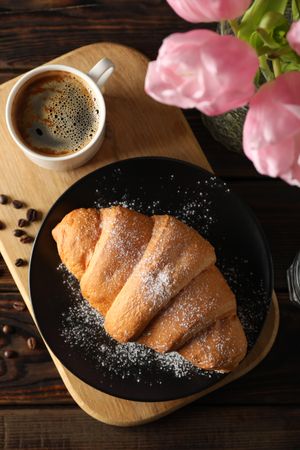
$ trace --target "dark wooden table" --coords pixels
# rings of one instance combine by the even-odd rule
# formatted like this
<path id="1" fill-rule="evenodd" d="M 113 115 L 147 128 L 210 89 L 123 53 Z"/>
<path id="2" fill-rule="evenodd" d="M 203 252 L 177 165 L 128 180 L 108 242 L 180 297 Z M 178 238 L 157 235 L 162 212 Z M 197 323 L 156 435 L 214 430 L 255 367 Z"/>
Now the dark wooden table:
<path id="1" fill-rule="evenodd" d="M 270 354 L 257 368 L 240 380 L 155 423 L 130 429 L 115 428 L 95 421 L 79 409 L 66 391 L 27 311 L 16 311 L 13 306 L 14 302 L 22 302 L 21 297 L 3 261 L 0 261 L 0 323 L 14 326 L 14 333 L 5 336 L 0 330 L 0 371 L 5 372 L 0 377 L 0 448 L 9 449 L 130 449 L 266 449 L 300 450 L 300 311 L 289 303 L 287 291 L 286 270 L 300 247 L 300 189 L 291 187 L 280 181 L 259 176 L 251 164 L 244 156 L 229 152 L 212 139 L 201 123 L 200 114 L 196 111 L 187 111 L 186 116 L 215 172 L 226 180 L 237 193 L 252 207 L 262 224 L 270 243 L 274 260 L 275 286 L 280 303 L 281 323 L 278 337 Z M 135 47 L 153 59 L 164 37 L 173 32 L 186 30 L 193 27 L 177 17 L 163 0 L 1 0 L 0 55 L 0 83 L 5 81 L 61 54 L 83 45 L 99 41 L 112 41 Z M 34 335 L 38 340 L 38 348 L 34 351 L 27 349 L 26 339 Z M 8 347 L 18 351 L 18 357 L 4 361 L 3 354 Z"/>

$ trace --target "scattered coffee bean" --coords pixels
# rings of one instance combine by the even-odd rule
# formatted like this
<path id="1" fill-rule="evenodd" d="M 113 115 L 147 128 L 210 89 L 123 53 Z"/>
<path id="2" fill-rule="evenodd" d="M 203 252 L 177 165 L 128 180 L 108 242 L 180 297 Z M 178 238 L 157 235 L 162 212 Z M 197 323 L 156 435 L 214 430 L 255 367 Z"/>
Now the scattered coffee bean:
<path id="1" fill-rule="evenodd" d="M 29 221 L 25 219 L 22 218 L 18 220 L 18 226 L 22 228 L 25 227 L 27 227 L 29 225 Z"/>
<path id="2" fill-rule="evenodd" d="M 16 258 L 15 265 L 15 266 L 19 267 L 24 266 L 28 263 L 23 259 L 22 258 L 18 258 L 17 260 Z"/>
<path id="3" fill-rule="evenodd" d="M 0 204 L 7 204 L 8 202 L 8 196 L 4 194 L 1 194 L 0 197 Z"/>
<path id="4" fill-rule="evenodd" d="M 6 366 L 4 361 L 1 357 L 0 362 L 0 376 L 3 376 L 6 372 Z"/>
<path id="5" fill-rule="evenodd" d="M 31 337 L 27 339 L 27 345 L 30 350 L 35 350 L 37 346 L 37 342 L 35 338 L 36 337 Z"/>
<path id="6" fill-rule="evenodd" d="M 23 236 L 25 233 L 25 231 L 20 229 L 15 229 L 13 233 L 15 235 L 13 236 L 19 237 Z"/>
<path id="7" fill-rule="evenodd" d="M 37 210 L 36 210 L 32 208 L 31 208 L 29 209 L 28 209 L 26 214 L 28 221 L 33 222 L 37 220 L 38 216 L 38 214 Z"/>
<path id="8" fill-rule="evenodd" d="M 4 336 L 0 336 L 0 348 L 5 347 L 3 346 L 7 345 L 7 338 Z"/>
<path id="9" fill-rule="evenodd" d="M 22 302 L 14 302 L 13 304 L 13 308 L 17 311 L 24 311 L 26 309 L 26 305 Z"/>
<path id="10" fill-rule="evenodd" d="M 12 201 L 14 208 L 19 209 L 23 207 L 24 206 L 23 202 L 22 202 L 18 200 L 13 200 L 13 203 Z"/>
<path id="11" fill-rule="evenodd" d="M 21 242 L 25 244 L 30 243 L 31 243 L 35 240 L 34 239 L 32 236 L 24 235 L 26 236 L 22 236 L 20 239 Z"/>
<path id="12" fill-rule="evenodd" d="M 7 360 L 8 359 L 15 357 L 17 355 L 15 351 L 8 349 L 9 350 L 5 350 L 4 352 L 4 356 Z"/>
<path id="13" fill-rule="evenodd" d="M 6 324 L 4 325 L 3 325 L 2 329 L 3 333 L 7 335 L 8 334 L 10 334 L 14 332 L 14 328 L 11 326 L 7 324 Z"/>
<path id="14" fill-rule="evenodd" d="M 0 222 L 0 230 L 4 229 L 5 228 L 5 224 L 1 221 Z"/>

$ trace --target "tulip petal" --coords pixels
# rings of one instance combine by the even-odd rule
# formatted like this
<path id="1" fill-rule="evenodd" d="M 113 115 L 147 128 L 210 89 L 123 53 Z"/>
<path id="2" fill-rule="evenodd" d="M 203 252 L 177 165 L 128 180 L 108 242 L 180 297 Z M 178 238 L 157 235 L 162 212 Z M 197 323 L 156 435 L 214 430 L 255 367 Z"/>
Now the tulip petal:
<path id="1" fill-rule="evenodd" d="M 291 26 L 289 31 L 286 36 L 288 41 L 290 45 L 293 50 L 300 55 L 300 21 L 295 21 Z"/>
<path id="2" fill-rule="evenodd" d="M 260 173 L 275 177 L 279 176 L 290 184 L 300 185 L 300 76 L 300 72 L 289 72 L 282 75 L 275 80 L 264 85 L 260 89 L 250 102 L 249 111 L 245 121 L 243 138 L 245 154 L 251 159 L 257 169 Z"/>
<path id="3" fill-rule="evenodd" d="M 258 59 L 254 50 L 246 43 L 232 36 L 221 36 L 209 30 L 195 30 L 185 33 L 176 33 L 165 39 L 160 49 L 157 60 L 149 64 L 145 84 L 145 91 L 158 101 L 184 108 L 190 108 L 194 107 L 209 115 L 217 115 L 246 104 L 254 93 L 255 89 L 253 80 L 258 69 Z"/>
<path id="4" fill-rule="evenodd" d="M 155 99 L 169 105 L 173 105 L 175 104 L 183 108 L 193 108 L 193 101 L 181 96 L 179 92 L 174 89 L 171 84 L 165 81 L 164 80 L 156 62 L 149 63 L 145 83 L 145 91 Z"/>
<path id="5" fill-rule="evenodd" d="M 169 4 L 179 16 L 188 21 L 193 23 L 206 22 L 212 22 L 231 19 L 234 19 L 242 15 L 250 5 L 252 0 L 166 0 Z"/>

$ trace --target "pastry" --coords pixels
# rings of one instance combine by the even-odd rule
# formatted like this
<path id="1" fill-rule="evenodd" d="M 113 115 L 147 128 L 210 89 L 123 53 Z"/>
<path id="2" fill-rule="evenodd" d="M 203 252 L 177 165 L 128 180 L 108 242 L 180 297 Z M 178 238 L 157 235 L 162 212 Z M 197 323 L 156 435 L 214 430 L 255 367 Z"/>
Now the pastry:
<path id="1" fill-rule="evenodd" d="M 160 352 L 177 351 L 184 357 L 200 368 L 222 371 L 232 370 L 245 356 L 247 348 L 247 341 L 236 312 L 236 299 L 219 269 L 215 266 L 216 258 L 212 245 L 193 229 L 171 216 L 165 215 L 149 217 L 120 206 L 100 209 L 80 209 L 72 211 L 54 228 L 52 234 L 57 243 L 58 251 L 62 261 L 80 282 L 82 294 L 105 318 L 104 325 L 106 331 L 115 339 L 120 342 L 136 341 Z"/>
<path id="2" fill-rule="evenodd" d="M 86 209 L 82 208 L 71 211 L 63 219 L 52 231 L 52 235 L 56 242 L 59 255 L 62 261 L 70 272 L 79 280 L 85 272 L 88 266 L 101 233 L 101 211 L 91 208 Z"/>
<path id="3" fill-rule="evenodd" d="M 101 237 L 96 244 L 93 255 L 87 268 L 81 279 L 80 285 L 83 296 L 97 309 L 104 315 L 106 314 L 118 294 L 143 254 L 151 237 L 153 225 L 153 220 L 146 216 L 125 208 L 117 207 L 102 209 L 102 230 Z"/>
<path id="4" fill-rule="evenodd" d="M 121 342 L 126 342 L 137 338 L 156 314 L 169 303 L 176 294 L 204 269 L 215 263 L 215 253 L 212 246 L 194 230 L 173 217 L 166 215 L 162 216 L 154 216 L 154 225 L 151 239 L 140 261 L 136 266 L 113 303 L 105 318 L 104 327 L 111 336 Z"/>
<path id="5" fill-rule="evenodd" d="M 174 297 L 165 310 L 154 318 L 138 341 L 160 352 L 175 350 L 180 347 L 199 332 L 208 327 L 219 318 L 225 317 L 236 312 L 236 301 L 235 297 L 218 268 L 215 265 L 202 272 L 196 277 Z"/>
<path id="6" fill-rule="evenodd" d="M 214 370 L 220 372 L 228 372 L 233 370 L 245 356 L 247 351 L 247 341 L 241 324 L 237 315 L 218 320 L 208 328 L 200 333 L 178 351 L 185 358 L 200 368 L 210 370 Z"/>

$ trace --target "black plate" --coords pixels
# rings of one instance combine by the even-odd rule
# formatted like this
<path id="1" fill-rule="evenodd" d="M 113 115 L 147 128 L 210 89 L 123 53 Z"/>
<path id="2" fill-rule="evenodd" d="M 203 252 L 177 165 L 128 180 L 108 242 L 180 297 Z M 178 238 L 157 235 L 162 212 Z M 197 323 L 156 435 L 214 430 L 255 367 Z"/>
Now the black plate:
<path id="1" fill-rule="evenodd" d="M 43 223 L 34 245 L 30 268 L 30 292 L 35 315 L 40 331 L 51 349 L 65 367 L 86 383 L 100 390 L 118 397 L 140 401 L 165 401 L 193 394 L 209 387 L 226 375 L 202 371 L 193 367 L 175 353 L 163 356 L 135 344 L 119 345 L 105 334 L 101 326 L 101 316 L 90 307 L 80 295 L 76 281 L 59 266 L 60 262 L 51 231 L 67 212 L 79 207 L 103 207 L 115 204 L 122 204 L 147 214 L 172 214 L 192 226 L 208 239 L 215 247 L 219 266 L 237 297 L 239 316 L 245 328 L 250 348 L 255 344 L 264 322 L 271 299 L 272 287 L 272 266 L 270 254 L 264 235 L 253 214 L 229 189 L 223 181 L 194 165 L 173 159 L 152 157 L 129 159 L 109 165 L 89 174 L 70 187 L 53 205 Z"/>

